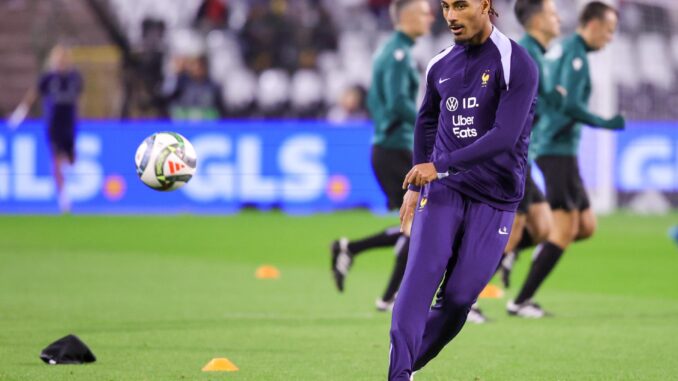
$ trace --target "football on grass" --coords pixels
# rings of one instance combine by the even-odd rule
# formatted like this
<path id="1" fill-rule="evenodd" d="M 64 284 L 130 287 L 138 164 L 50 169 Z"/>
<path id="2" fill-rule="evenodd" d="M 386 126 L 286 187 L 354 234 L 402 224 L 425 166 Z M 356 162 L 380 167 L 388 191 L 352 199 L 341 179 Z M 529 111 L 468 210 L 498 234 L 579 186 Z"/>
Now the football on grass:
<path id="1" fill-rule="evenodd" d="M 174 132 L 158 132 L 148 137 L 141 143 L 136 152 L 135 159 L 137 173 L 142 182 L 151 188 L 160 191 L 168 191 L 178 189 L 187 183 L 195 173 L 197 160 L 195 151 L 191 143 L 183 136 Z"/>

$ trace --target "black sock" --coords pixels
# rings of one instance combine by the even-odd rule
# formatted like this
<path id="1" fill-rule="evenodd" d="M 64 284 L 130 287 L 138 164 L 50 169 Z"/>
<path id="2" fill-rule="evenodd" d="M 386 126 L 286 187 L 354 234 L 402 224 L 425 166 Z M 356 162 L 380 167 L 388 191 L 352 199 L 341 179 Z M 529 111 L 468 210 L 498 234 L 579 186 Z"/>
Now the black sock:
<path id="1" fill-rule="evenodd" d="M 398 240 L 395 247 L 396 253 L 396 259 L 388 285 L 382 297 L 382 300 L 389 301 L 393 299 L 398 291 L 405 272 L 409 248 L 410 239 L 403 235 Z"/>
<path id="2" fill-rule="evenodd" d="M 532 246 L 535 244 L 533 238 L 527 229 L 523 229 L 523 232 L 521 240 L 520 240 L 515 249 L 516 254 L 522 250 L 523 250 Z"/>
<path id="3" fill-rule="evenodd" d="M 362 239 L 349 242 L 348 249 L 354 256 L 365 250 L 380 247 L 387 247 L 395 245 L 401 235 L 399 227 L 391 227 L 377 234 Z"/>
<path id="4" fill-rule="evenodd" d="M 551 272 L 562 255 L 563 249 L 556 245 L 546 240 L 538 249 L 538 251 L 529 271 L 527 278 L 520 292 L 515 300 L 515 304 L 521 304 L 533 297 L 537 290 Z"/>

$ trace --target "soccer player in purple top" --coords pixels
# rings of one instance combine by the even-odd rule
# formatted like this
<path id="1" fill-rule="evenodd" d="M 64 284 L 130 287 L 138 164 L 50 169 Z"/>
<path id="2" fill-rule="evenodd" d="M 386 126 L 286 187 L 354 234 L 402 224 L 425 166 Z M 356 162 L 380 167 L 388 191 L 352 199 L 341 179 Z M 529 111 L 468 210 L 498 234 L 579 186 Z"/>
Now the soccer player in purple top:
<path id="1" fill-rule="evenodd" d="M 81 75 L 72 65 L 70 48 L 60 44 L 51 49 L 47 70 L 41 74 L 36 87 L 30 89 L 17 109 L 9 120 L 9 124 L 15 128 L 19 125 L 38 96 L 42 99 L 44 116 L 47 126 L 47 134 L 52 156 L 53 170 L 60 211 L 65 212 L 70 212 L 70 202 L 65 191 L 63 169 L 65 165 L 75 163 L 75 140 L 77 117 L 78 100 L 83 88 L 83 81 Z"/>
<path id="2" fill-rule="evenodd" d="M 492 25 L 490 15 L 495 13 L 490 0 L 441 0 L 442 11 L 456 43 L 433 58 L 426 72 L 426 92 L 415 124 L 414 165 L 402 184 L 409 187 L 401 211 L 403 227 L 412 219 L 410 253 L 404 278 L 392 317 L 389 381 L 406 381 L 440 352 L 462 329 L 470 308 L 497 268 L 508 239 L 516 208 L 523 196 L 528 148 L 538 86 L 538 69 L 526 50 L 504 35 Z M 438 289 L 435 305 L 430 305 Z"/>

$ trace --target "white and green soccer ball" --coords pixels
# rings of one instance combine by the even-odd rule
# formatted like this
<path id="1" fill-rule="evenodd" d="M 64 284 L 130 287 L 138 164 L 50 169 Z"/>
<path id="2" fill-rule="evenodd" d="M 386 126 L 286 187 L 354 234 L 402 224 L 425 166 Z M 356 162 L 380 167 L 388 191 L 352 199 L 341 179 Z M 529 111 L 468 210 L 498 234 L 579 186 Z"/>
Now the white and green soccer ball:
<path id="1" fill-rule="evenodd" d="M 135 159 L 137 173 L 142 182 L 154 190 L 163 191 L 175 190 L 185 185 L 195 173 L 197 160 L 194 148 L 186 138 L 176 132 L 158 132 L 148 137 L 141 143 L 136 152 Z"/>

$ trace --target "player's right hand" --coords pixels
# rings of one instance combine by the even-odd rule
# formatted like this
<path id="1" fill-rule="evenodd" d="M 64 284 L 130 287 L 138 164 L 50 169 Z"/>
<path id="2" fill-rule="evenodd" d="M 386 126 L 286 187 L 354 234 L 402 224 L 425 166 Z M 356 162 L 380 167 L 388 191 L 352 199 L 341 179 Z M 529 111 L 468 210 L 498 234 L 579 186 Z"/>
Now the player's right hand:
<path id="1" fill-rule="evenodd" d="M 437 179 L 438 179 L 438 173 L 433 163 L 422 163 L 416 165 L 410 169 L 403 182 L 402 189 L 408 189 L 409 184 L 421 187 Z"/>
<path id="2" fill-rule="evenodd" d="M 400 218 L 401 224 L 400 229 L 401 233 L 402 233 L 409 237 L 413 218 L 417 202 L 419 198 L 419 192 L 408 190 L 404 196 L 402 205 L 400 209 Z"/>
<path id="3" fill-rule="evenodd" d="M 621 115 L 616 115 L 616 116 L 606 121 L 606 123 L 605 127 L 612 130 L 623 130 L 625 127 L 625 120 L 623 116 Z"/>

